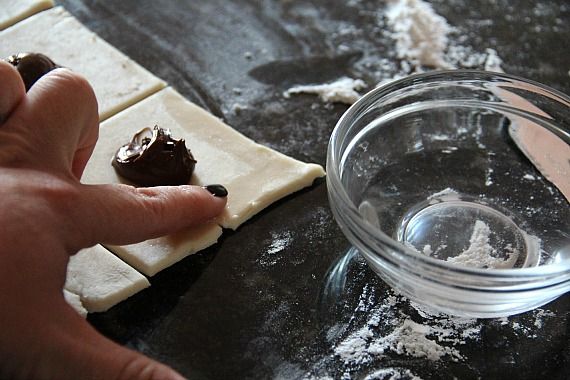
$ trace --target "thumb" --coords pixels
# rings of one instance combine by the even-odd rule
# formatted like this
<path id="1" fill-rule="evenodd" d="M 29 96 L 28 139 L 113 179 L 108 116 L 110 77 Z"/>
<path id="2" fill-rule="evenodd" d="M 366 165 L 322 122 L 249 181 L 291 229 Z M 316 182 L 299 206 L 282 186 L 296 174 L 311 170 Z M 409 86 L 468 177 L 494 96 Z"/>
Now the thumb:
<path id="1" fill-rule="evenodd" d="M 73 309 L 68 305 L 61 291 L 57 295 L 52 292 L 35 292 L 41 296 L 16 306 L 15 314 L 3 315 L 3 326 L 10 326 L 0 331 L 0 378 L 21 379 L 45 379 L 136 380 L 180 380 L 185 378 L 172 369 L 135 351 L 125 348 L 102 335 Z"/>
<path id="2" fill-rule="evenodd" d="M 116 345 L 111 342 L 108 344 L 103 344 L 100 348 L 99 352 L 106 352 L 109 357 L 108 362 L 102 357 L 103 362 L 97 360 L 94 364 L 100 368 L 102 363 L 106 363 L 107 368 L 101 371 L 103 376 L 101 378 L 109 379 L 126 380 L 184 380 L 185 378 L 169 367 L 163 364 L 149 358 L 141 354 L 123 347 L 112 347 Z"/>
<path id="3" fill-rule="evenodd" d="M 131 380 L 182 380 L 185 378 L 169 367 L 165 365 L 139 353 L 121 346 L 95 332 L 93 333 L 98 335 L 87 350 L 74 351 L 77 353 L 77 361 L 82 364 L 80 370 L 81 374 L 84 378 L 103 379 Z M 75 336 L 79 344 L 85 345 L 86 337 Z"/>
<path id="4" fill-rule="evenodd" d="M 52 354 L 43 357 L 50 362 L 46 365 L 51 368 L 51 374 L 56 378 L 112 379 L 121 380 L 181 380 L 185 378 L 169 367 L 137 352 L 124 347 L 101 335 L 85 320 L 68 307 L 67 316 L 62 315 L 62 319 L 68 321 L 64 331 L 58 329 L 58 335 L 51 339 L 51 346 L 57 350 L 51 350 Z"/>
<path id="5" fill-rule="evenodd" d="M 204 187 L 187 185 L 181 186 L 167 186 L 144 188 L 136 188 L 132 186 L 112 184 L 113 185 L 79 185 L 84 187 L 79 193 L 80 200 L 71 212 L 76 216 L 71 221 L 81 230 L 73 236 L 87 238 L 87 241 L 79 242 L 80 247 L 88 246 L 98 243 L 118 245 L 134 243 L 175 232 L 196 225 L 207 222 L 222 213 L 226 204 L 227 191 L 222 185 L 212 185 Z"/>

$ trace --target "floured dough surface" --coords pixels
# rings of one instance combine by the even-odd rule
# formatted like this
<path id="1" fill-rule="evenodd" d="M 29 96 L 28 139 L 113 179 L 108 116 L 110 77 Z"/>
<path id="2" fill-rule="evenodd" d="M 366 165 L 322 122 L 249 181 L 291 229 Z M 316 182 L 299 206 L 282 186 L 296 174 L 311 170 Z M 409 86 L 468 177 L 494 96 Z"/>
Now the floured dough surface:
<path id="1" fill-rule="evenodd" d="M 191 183 L 196 185 L 223 184 L 229 192 L 226 210 L 218 222 L 222 227 L 234 229 L 270 204 L 285 196 L 312 184 L 315 179 L 324 175 L 323 167 L 315 164 L 306 164 L 258 144 L 239 133 L 206 111 L 185 99 L 171 88 L 166 88 L 101 124 L 99 141 L 82 177 L 85 183 L 120 183 L 125 181 L 116 174 L 110 163 L 113 156 L 119 146 L 129 141 L 138 130 L 155 125 L 170 129 L 174 138 L 184 138 L 188 147 L 198 162 Z M 207 233 L 211 238 L 209 244 L 202 237 L 189 232 L 186 237 L 164 237 L 135 245 L 110 248 L 116 253 L 145 274 L 151 275 L 179 260 L 186 254 L 215 243 L 222 229 Z M 190 252 L 187 246 L 193 247 Z"/>
<path id="2" fill-rule="evenodd" d="M 71 293 L 79 296 L 81 305 L 89 312 L 98 312 L 105 311 L 125 299 L 150 285 L 147 278 L 125 263 L 100 245 L 84 249 L 71 257 L 68 265 L 66 282 L 64 289 Z M 68 302 L 74 299 L 68 295 Z M 75 308 L 74 303 L 69 303 Z"/>
<path id="3" fill-rule="evenodd" d="M 123 246 L 108 246 L 111 250 L 128 263 L 146 275 L 151 276 L 179 261 L 185 257 L 215 244 L 222 233 L 222 228 L 216 223 L 207 224 L 195 227 L 167 236 L 148 240 L 140 243 Z"/>
<path id="4" fill-rule="evenodd" d="M 165 83 L 92 32 L 61 7 L 56 7 L 30 17 L 5 30 L 0 32 L 0 57 L 5 57 L 22 52 L 38 52 L 46 55 L 59 65 L 66 67 L 85 76 L 93 87 L 98 100 L 100 117 L 103 120 L 133 104 L 164 87 Z"/>
<path id="5" fill-rule="evenodd" d="M 0 30 L 4 29 L 30 16 L 43 10 L 51 8 L 54 4 L 52 0 L 0 0 Z"/>

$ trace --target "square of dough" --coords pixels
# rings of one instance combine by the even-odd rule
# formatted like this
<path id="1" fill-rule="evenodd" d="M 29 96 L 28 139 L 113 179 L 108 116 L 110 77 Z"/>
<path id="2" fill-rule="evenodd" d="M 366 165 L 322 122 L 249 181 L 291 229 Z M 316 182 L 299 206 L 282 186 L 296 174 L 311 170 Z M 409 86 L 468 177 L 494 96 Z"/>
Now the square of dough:
<path id="1" fill-rule="evenodd" d="M 151 276 L 181 260 L 185 257 L 215 244 L 222 233 L 222 229 L 216 222 L 204 225 L 198 226 L 167 236 L 148 240 L 140 243 L 123 246 L 108 246 L 108 248 L 128 263 L 146 275 Z"/>
<path id="2" fill-rule="evenodd" d="M 52 0 L 0 0 L 0 30 L 4 29 L 30 16 L 43 10 L 51 8 L 54 4 Z"/>
<path id="3" fill-rule="evenodd" d="M 89 30 L 70 14 L 61 7 L 56 7 L 28 18 L 7 29 L 0 32 L 0 57 L 5 58 L 13 54 L 24 52 L 36 52 L 45 54 L 57 64 L 66 67 L 85 76 L 92 86 L 98 99 L 100 120 L 103 120 L 137 102 L 155 92 L 165 87 L 165 82 L 161 80 Z"/>
<path id="4" fill-rule="evenodd" d="M 303 163 L 252 141 L 203 109 L 188 101 L 171 88 L 166 88 L 102 123 L 98 143 L 84 173 L 83 179 L 84 183 L 126 183 L 112 168 L 111 161 L 117 149 L 123 144 L 129 141 L 136 132 L 145 127 L 152 127 L 156 124 L 163 128 L 170 129 L 174 138 L 183 138 L 197 161 L 196 168 L 190 183 L 195 185 L 223 184 L 229 191 L 226 209 L 217 222 L 223 227 L 234 229 L 267 206 L 285 196 L 312 184 L 315 179 L 324 175 L 324 170 L 320 165 Z M 143 273 L 150 275 L 195 251 L 184 253 L 185 245 L 207 247 L 205 240 L 200 244 L 192 243 L 200 236 L 189 233 L 187 237 L 164 237 L 132 246 L 110 247 L 114 252 Z M 215 243 L 219 235 L 212 233 L 211 244 Z"/>
<path id="5" fill-rule="evenodd" d="M 90 248 L 84 249 L 71 257 L 68 265 L 66 281 L 64 288 L 71 293 L 79 296 L 80 304 L 89 312 L 100 312 L 105 311 L 120 302 L 150 285 L 147 278 L 125 263 L 99 244 Z M 81 311 L 75 306 L 77 302 L 70 302 L 76 310 Z M 75 299 L 67 294 L 68 302 Z"/>

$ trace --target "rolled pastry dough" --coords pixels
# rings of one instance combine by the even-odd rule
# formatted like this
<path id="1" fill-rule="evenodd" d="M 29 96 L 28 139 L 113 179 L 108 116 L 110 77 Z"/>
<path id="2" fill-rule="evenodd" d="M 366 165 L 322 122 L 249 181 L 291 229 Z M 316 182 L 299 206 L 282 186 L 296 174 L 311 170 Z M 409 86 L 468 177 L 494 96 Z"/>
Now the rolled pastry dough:
<path id="1" fill-rule="evenodd" d="M 165 83 L 92 32 L 61 7 L 56 7 L 30 17 L 7 29 L 0 32 L 0 59 L 21 52 L 36 52 L 45 54 L 60 66 L 67 67 L 85 76 L 92 86 L 98 99 L 100 120 L 103 120 L 164 87 Z"/>
<path id="2" fill-rule="evenodd" d="M 51 8 L 54 4 L 52 0 L 0 0 L 0 30 L 4 29 L 30 16 L 43 10 Z"/>
<path id="3" fill-rule="evenodd" d="M 128 263 L 146 275 L 151 276 L 181 260 L 185 257 L 215 244 L 222 233 L 222 229 L 216 222 L 204 225 L 195 227 L 167 236 L 148 240 L 140 243 L 123 246 L 109 246 L 108 248 Z"/>
<path id="4" fill-rule="evenodd" d="M 311 184 L 316 178 L 324 175 L 323 167 L 315 164 L 307 164 L 255 143 L 203 109 L 188 101 L 171 88 L 166 88 L 109 119 L 101 124 L 99 141 L 84 173 L 83 179 L 84 183 L 120 183 L 125 181 L 117 175 L 109 162 L 120 145 L 130 140 L 139 129 L 156 125 L 170 129 L 174 138 L 184 138 L 188 147 L 198 162 L 191 183 L 196 185 L 223 184 L 229 191 L 227 207 L 218 222 L 222 227 L 234 229 L 270 204 L 283 197 Z M 205 233 L 188 232 L 176 236 L 164 237 L 134 245 L 109 248 L 130 264 L 147 275 L 152 275 L 191 253 L 215 243 L 221 232 L 220 228 L 213 228 Z"/>
<path id="5" fill-rule="evenodd" d="M 147 278 L 125 263 L 99 244 L 90 248 L 84 249 L 71 257 L 68 265 L 66 282 L 64 287 L 68 292 L 78 295 L 82 306 L 89 312 L 97 312 L 104 311 L 150 285 Z"/>

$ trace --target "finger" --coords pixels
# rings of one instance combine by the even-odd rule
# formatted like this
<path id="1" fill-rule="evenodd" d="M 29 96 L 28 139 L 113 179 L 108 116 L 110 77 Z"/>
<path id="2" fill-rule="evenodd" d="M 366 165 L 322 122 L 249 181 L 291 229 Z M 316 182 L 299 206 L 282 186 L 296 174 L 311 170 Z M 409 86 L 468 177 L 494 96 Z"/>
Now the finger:
<path id="1" fill-rule="evenodd" d="M 92 245 L 96 243 L 113 244 L 129 244 L 175 232 L 185 228 L 206 222 L 217 216 L 225 209 L 227 192 L 214 195 L 215 191 L 196 186 L 183 186 L 140 188 L 124 185 L 80 185 L 84 187 L 80 193 L 80 201 L 73 211 L 75 215 L 72 222 L 80 231 L 73 235 L 77 238 L 85 237 L 89 240 L 75 242 L 77 248 Z"/>
<path id="2" fill-rule="evenodd" d="M 0 83 L 2 83 L 0 98 L 0 125 L 4 122 L 15 108 L 25 96 L 25 89 L 24 84 L 17 70 L 10 64 L 0 59 Z"/>
<path id="3" fill-rule="evenodd" d="M 42 112 L 43 106 L 51 101 L 62 107 L 46 116 L 50 119 L 46 124 L 51 125 L 58 123 L 61 127 L 53 130 L 55 140 L 60 142 L 75 142 L 69 145 L 71 149 L 66 152 L 65 163 L 71 165 L 73 174 L 79 179 L 97 141 L 99 128 L 97 100 L 90 84 L 81 76 L 65 69 L 58 69 L 50 72 L 38 80 L 30 90 L 29 94 L 32 100 L 38 99 L 36 110 Z M 58 122 L 63 117 L 69 121 L 65 124 Z M 49 92 L 52 99 L 48 99 L 46 95 Z"/>
<path id="4" fill-rule="evenodd" d="M 26 147 L 20 160 L 36 168 L 71 171 L 76 153 L 78 151 L 90 152 L 96 142 L 98 130 L 98 115 L 96 98 L 90 85 L 84 78 L 66 69 L 55 69 L 39 79 L 28 92 L 25 98 L 14 111 L 4 125 L 5 131 L 13 133 L 13 140 Z M 77 169 L 82 169 L 80 164 Z"/>
<path id="5" fill-rule="evenodd" d="M 75 153 L 72 164 L 72 172 L 76 179 L 81 179 L 83 173 L 88 161 L 92 154 L 95 147 L 95 144 L 98 138 L 98 133 L 99 129 L 98 127 L 91 130 L 92 135 L 88 136 L 83 143 L 79 145 Z"/>

